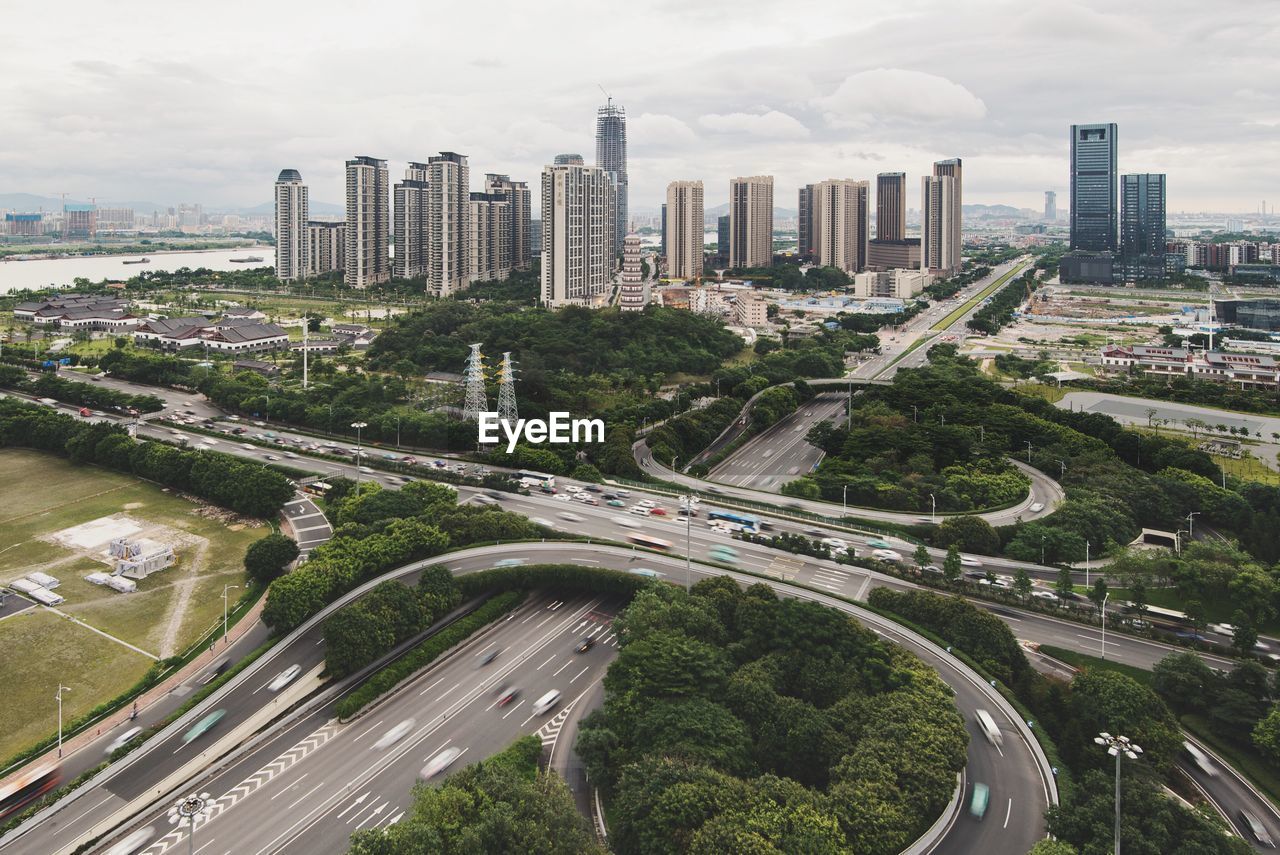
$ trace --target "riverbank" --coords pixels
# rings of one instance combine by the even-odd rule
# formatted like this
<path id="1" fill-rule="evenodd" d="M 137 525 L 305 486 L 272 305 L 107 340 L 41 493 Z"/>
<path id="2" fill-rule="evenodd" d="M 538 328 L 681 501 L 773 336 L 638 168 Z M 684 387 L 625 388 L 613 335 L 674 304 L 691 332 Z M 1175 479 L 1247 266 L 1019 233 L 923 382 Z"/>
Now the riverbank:
<path id="1" fill-rule="evenodd" d="M 160 244 L 154 245 L 134 244 L 98 247 L 92 251 L 66 251 L 33 253 L 11 252 L 7 249 L 0 248 L 0 262 L 25 261 L 62 260 L 74 258 L 90 258 L 114 256 L 147 255 L 158 255 L 180 253 L 203 253 L 231 249 L 263 247 L 270 249 L 271 245 L 248 238 L 232 241 L 220 241 L 208 244 Z"/>

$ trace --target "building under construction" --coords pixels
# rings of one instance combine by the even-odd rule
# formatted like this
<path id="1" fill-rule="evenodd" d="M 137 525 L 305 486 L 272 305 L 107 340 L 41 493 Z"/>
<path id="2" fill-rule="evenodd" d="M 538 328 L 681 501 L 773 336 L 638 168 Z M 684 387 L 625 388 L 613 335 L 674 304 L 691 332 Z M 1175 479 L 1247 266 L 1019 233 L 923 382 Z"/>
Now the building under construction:
<path id="1" fill-rule="evenodd" d="M 114 559 L 114 568 L 113 575 L 134 579 L 144 579 L 151 574 L 167 568 L 175 562 L 176 558 L 172 547 L 136 541 L 125 538 L 119 538 L 111 541 L 109 549 L 110 556 Z"/>

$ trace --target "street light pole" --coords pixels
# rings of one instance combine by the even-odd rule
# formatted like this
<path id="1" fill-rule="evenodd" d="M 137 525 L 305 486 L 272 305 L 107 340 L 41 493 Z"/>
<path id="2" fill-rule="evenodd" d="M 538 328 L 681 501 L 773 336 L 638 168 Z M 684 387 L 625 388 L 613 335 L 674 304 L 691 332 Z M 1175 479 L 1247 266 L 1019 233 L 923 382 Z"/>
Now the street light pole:
<path id="1" fill-rule="evenodd" d="M 1090 583 L 1089 573 L 1090 565 L 1090 544 L 1089 540 L 1086 540 L 1086 559 L 1085 563 L 1086 579 L 1086 588 L 1088 588 Z"/>
<path id="2" fill-rule="evenodd" d="M 1188 513 L 1188 540 L 1193 540 L 1193 528 L 1194 516 L 1198 515 L 1200 512 L 1193 511 Z"/>
<path id="3" fill-rule="evenodd" d="M 843 485 L 842 492 L 842 501 L 843 511 L 846 516 L 847 514 L 847 494 L 848 484 Z"/>
<path id="4" fill-rule="evenodd" d="M 1058 460 L 1060 467 L 1060 482 L 1065 476 L 1065 461 Z"/>
<path id="5" fill-rule="evenodd" d="M 930 492 L 931 504 L 931 523 L 936 525 L 936 499 L 934 494 Z"/>
<path id="6" fill-rule="evenodd" d="M 357 466 L 356 481 L 356 494 L 359 495 L 360 488 L 362 461 L 362 447 L 361 440 L 363 427 L 367 426 L 366 422 L 361 421 L 359 422 L 354 422 L 350 425 L 357 430 L 357 445 L 356 462 Z"/>
<path id="7" fill-rule="evenodd" d="M 1026 441 L 1027 449 L 1027 460 L 1030 465 L 1031 460 L 1032 450 L 1032 445 L 1031 441 Z"/>
<path id="8" fill-rule="evenodd" d="M 62 696 L 65 691 L 69 691 L 69 687 L 65 687 L 60 683 L 55 696 L 57 701 L 58 711 L 58 756 L 62 758 L 63 715 L 62 714 Z"/>
<path id="9" fill-rule="evenodd" d="M 691 590 L 691 525 L 692 503 L 692 491 L 685 493 L 686 541 L 686 591 Z M 677 455 L 673 455 L 671 467 L 672 471 L 676 472 Z"/>
<path id="10" fill-rule="evenodd" d="M 1134 760 L 1142 753 L 1142 749 L 1127 738 L 1121 735 L 1113 736 L 1107 732 L 1103 732 L 1093 739 L 1097 744 L 1106 746 L 1108 754 L 1116 758 L 1115 797 L 1114 846 L 1114 855 L 1120 855 L 1121 850 L 1120 835 L 1121 800 L 1121 757 Z"/>
<path id="11" fill-rule="evenodd" d="M 224 589 L 222 594 L 224 617 L 223 621 L 224 627 L 224 647 L 228 642 L 228 596 L 229 590 L 236 589 L 240 586 L 234 585 L 224 585 Z"/>

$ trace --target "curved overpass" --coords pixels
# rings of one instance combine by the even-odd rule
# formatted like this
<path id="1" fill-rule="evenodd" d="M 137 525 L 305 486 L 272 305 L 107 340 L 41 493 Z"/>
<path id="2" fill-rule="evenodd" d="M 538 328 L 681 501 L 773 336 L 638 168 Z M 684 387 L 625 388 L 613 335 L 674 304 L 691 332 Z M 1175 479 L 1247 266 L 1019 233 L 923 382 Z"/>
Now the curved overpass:
<path id="1" fill-rule="evenodd" d="M 861 519 L 911 525 L 932 522 L 928 512 L 902 512 L 851 506 L 847 508 L 838 503 L 798 498 L 750 488 L 723 485 L 671 470 L 652 455 L 645 439 L 633 443 L 633 455 L 640 469 L 655 478 L 706 493 L 789 508 L 836 519 L 845 516 Z M 1009 457 L 1010 462 L 1030 479 L 1031 487 L 1023 499 L 1009 508 L 972 514 L 985 520 L 993 526 L 1009 525 L 1032 516 L 1031 505 L 1039 503 L 1045 508 L 1034 516 L 1041 518 L 1051 513 L 1066 496 L 1059 484 L 1041 471 Z M 967 515 L 938 513 L 936 519 Z"/>
<path id="2" fill-rule="evenodd" d="M 552 542 L 476 548 L 407 565 L 364 584 L 310 619 L 233 680 L 123 760 L 111 766 L 90 782 L 0 841 L 0 852 L 39 851 L 71 851 L 90 838 L 107 834 L 158 803 L 164 809 L 170 798 L 191 786 L 223 755 L 245 739 L 235 729 L 249 723 L 276 699 L 259 692 L 264 682 L 286 664 L 301 664 L 306 675 L 314 675 L 323 659 L 320 626 L 326 616 L 389 578 L 413 578 L 429 565 L 444 564 L 458 574 L 483 569 L 515 551 L 541 562 L 579 562 L 625 570 L 642 562 L 647 567 L 660 567 L 673 578 L 684 571 L 684 560 L 614 546 Z M 900 644 L 934 667 L 954 691 L 971 737 L 966 772 L 966 794 L 975 779 L 991 787 L 991 805 L 984 823 L 962 814 L 948 827 L 940 844 L 928 851 L 1023 853 L 1044 834 L 1043 812 L 1057 798 L 1056 785 L 1046 759 L 1023 721 L 995 690 L 951 655 L 909 630 L 843 600 L 793 584 L 696 564 L 691 572 L 701 578 L 727 574 L 743 585 L 765 582 L 782 595 L 806 599 L 844 611 L 888 639 Z M 187 775 L 181 769 L 181 734 L 212 709 L 228 710 L 219 728 L 224 744 L 210 744 L 203 754 L 191 758 Z M 991 710 L 1004 734 L 1003 746 L 990 745 L 974 725 L 975 709 Z"/>

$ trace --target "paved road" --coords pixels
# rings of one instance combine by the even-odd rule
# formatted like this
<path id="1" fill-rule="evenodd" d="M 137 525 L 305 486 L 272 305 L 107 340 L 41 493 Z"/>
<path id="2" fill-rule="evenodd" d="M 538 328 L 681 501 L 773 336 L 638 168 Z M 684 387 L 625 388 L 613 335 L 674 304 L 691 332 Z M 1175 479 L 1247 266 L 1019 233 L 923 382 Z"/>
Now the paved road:
<path id="1" fill-rule="evenodd" d="M 821 461 L 824 452 L 805 441 L 809 430 L 820 422 L 839 422 L 847 410 L 848 393 L 823 392 L 791 414 L 747 442 L 708 473 L 707 480 L 722 484 L 747 487 L 776 492 L 784 484 L 811 472 Z"/>
<path id="2" fill-rule="evenodd" d="M 488 632 L 461 646 L 446 660 L 405 684 L 393 698 L 346 724 L 336 722 L 331 704 L 304 718 L 253 753 L 201 785 L 218 796 L 214 818 L 197 828 L 196 844 L 210 852 L 342 853 L 352 832 L 395 824 L 412 805 L 412 788 L 424 766 L 442 751 L 453 748 L 463 751 L 452 766 L 455 770 L 499 751 L 520 736 L 537 732 L 547 749 L 555 748 L 567 717 L 580 709 L 589 691 L 599 683 L 617 651 L 612 619 L 618 602 L 579 594 L 568 598 L 540 594 Z M 143 852 L 155 855 L 186 845 L 186 831 L 170 832 Z M 562 701 L 547 713 L 534 713 L 533 704 L 551 689 L 561 691 Z M 391 746 L 379 747 L 379 742 L 397 723 L 413 721 L 410 731 Z M 168 831 L 163 809 L 137 823 Z M 512 702 L 499 707 L 499 692 L 513 686 L 521 692 Z M 597 642 L 587 653 L 575 653 L 574 644 L 585 636 Z M 495 649 L 501 651 L 493 664 L 480 666 L 478 656 Z"/>
<path id="3" fill-rule="evenodd" d="M 226 806 L 201 832 L 217 835 L 224 826 L 231 837 L 219 841 L 207 852 L 341 852 L 346 844 L 341 832 L 378 822 L 404 808 L 414 772 L 453 738 L 470 749 L 460 762 L 467 762 L 504 746 L 513 734 L 510 721 L 501 726 L 482 709 L 463 720 L 457 713 L 472 708 L 487 685 L 430 671 L 419 677 L 417 685 L 368 718 L 376 724 L 336 729 L 318 718 L 310 730 L 300 725 L 261 748 L 231 774 L 198 784 Z M 772 582 L 782 595 L 802 597 L 849 612 L 878 632 L 906 646 L 938 670 L 955 691 L 971 735 L 966 788 L 976 779 L 992 787 L 991 809 L 985 823 L 961 814 L 937 852 L 1023 852 L 1043 834 L 1043 812 L 1048 802 L 1048 785 L 1042 778 L 1026 733 L 990 688 L 950 655 L 882 618 L 835 599 L 779 581 Z M 593 545 L 548 543 L 521 545 L 520 550 L 530 561 L 577 561 L 626 569 L 645 565 L 676 579 L 682 571 L 680 559 Z M 464 731 L 434 730 L 420 714 L 418 726 L 394 760 L 374 756 L 356 737 L 374 738 L 411 709 L 431 717 L 443 714 L 433 703 L 461 705 L 449 717 L 468 728 Z M 455 573 L 490 565 L 503 552 L 491 548 L 443 558 Z M 982 739 L 974 723 L 974 709 L 990 709 L 1005 734 L 1000 748 Z M 568 658 L 558 646 L 526 661 L 550 668 Z M 572 667 L 537 680 L 537 687 L 557 686 L 577 670 Z M 352 785 L 342 799 L 326 796 L 335 775 Z M 726 571 L 693 564 L 695 577 L 716 576 Z M 271 766 L 292 769 L 276 789 Z M 597 678 L 603 671 L 604 660 L 585 674 Z M 286 814 L 297 827 L 282 827 L 279 815 Z M 752 577 L 729 573 L 745 585 L 757 581 Z M 301 826 L 316 816 L 326 817 L 319 826 Z M 307 642 L 301 638 L 290 650 L 306 650 Z M 155 824 L 157 813 L 149 813 L 141 824 Z M 241 691 L 254 688 L 260 677 L 246 682 Z M 421 569 L 423 562 L 404 571 L 410 576 Z M 310 832 L 321 826 L 332 830 L 327 835 Z M 277 659 L 288 662 L 298 655 L 291 652 Z M 180 835 L 169 839 L 167 849 L 180 840 Z M 844 571 L 850 578 L 868 575 Z M 522 717 L 520 727 L 534 723 Z M 309 794 L 318 784 L 326 789 Z M 166 849 L 147 849 L 153 855 Z M 572 737 L 562 729 L 561 738 Z"/>
<path id="4" fill-rule="evenodd" d="M 306 560 L 312 550 L 332 537 L 333 529 L 326 516 L 307 494 L 300 492 L 284 506 L 283 513 L 288 521 L 293 537 L 298 543 L 301 559 Z"/>

